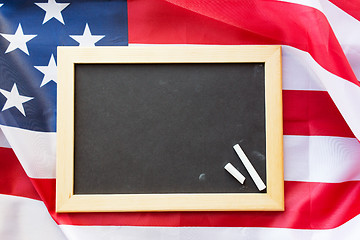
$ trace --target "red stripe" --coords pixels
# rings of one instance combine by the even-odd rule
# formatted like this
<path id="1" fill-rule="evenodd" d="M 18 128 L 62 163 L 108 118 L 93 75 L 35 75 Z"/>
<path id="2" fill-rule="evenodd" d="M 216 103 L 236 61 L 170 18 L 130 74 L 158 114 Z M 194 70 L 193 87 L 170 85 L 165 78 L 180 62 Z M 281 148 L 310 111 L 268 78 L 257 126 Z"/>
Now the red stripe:
<path id="1" fill-rule="evenodd" d="M 26 174 L 14 153 L 12 149 L 8 148 L 4 148 L 0 147 L 0 193 L 5 194 L 17 196 L 26 197 L 40 200 L 40 198 L 33 186 L 29 178 Z"/>
<path id="2" fill-rule="evenodd" d="M 285 135 L 331 136 L 350 137 L 355 137 L 329 95 L 327 92 L 319 91 L 307 91 L 287 90 L 283 90 L 283 108 L 284 130 Z"/>
<path id="3" fill-rule="evenodd" d="M 358 0 L 344 1 L 346 0 L 330 0 L 332 3 L 344 11 L 355 18 L 360 21 L 360 1 Z"/>
<path id="4" fill-rule="evenodd" d="M 157 43 L 176 44 L 279 44 L 292 46 L 310 53 L 319 64 L 329 71 L 358 85 L 359 84 L 334 34 L 325 16 L 319 10 L 301 5 L 270 0 L 264 1 L 234 0 L 226 1 L 226 4 L 218 1 L 203 1 L 193 0 L 183 1 L 173 0 L 169 1 L 159 0 L 138 0 L 136 1 L 128 1 L 128 21 L 129 43 L 139 43 L 152 44 Z"/>
<path id="5" fill-rule="evenodd" d="M 285 212 L 186 212 L 164 213 L 80 213 L 60 214 L 54 213 L 55 198 L 54 198 L 55 180 L 33 179 L 37 186 L 43 186 L 42 192 L 47 193 L 44 200 L 49 209 L 49 211 L 58 224 L 73 225 L 91 225 L 138 226 L 155 226 L 178 227 L 182 226 L 217 227 L 271 227 L 284 228 L 307 229 L 329 229 L 338 227 L 359 214 L 360 208 L 358 201 L 360 197 L 360 182 L 330 183 L 285 182 Z"/>

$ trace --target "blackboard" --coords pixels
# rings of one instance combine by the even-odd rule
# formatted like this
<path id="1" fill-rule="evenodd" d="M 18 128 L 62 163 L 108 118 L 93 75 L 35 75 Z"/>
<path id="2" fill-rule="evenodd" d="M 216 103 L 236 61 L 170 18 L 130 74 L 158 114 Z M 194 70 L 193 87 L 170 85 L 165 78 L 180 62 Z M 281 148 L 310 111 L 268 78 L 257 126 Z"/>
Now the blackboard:
<path id="1" fill-rule="evenodd" d="M 59 85 L 58 152 L 57 201 L 61 201 L 61 183 L 68 189 L 62 198 L 74 203 L 70 210 L 57 206 L 57 211 L 127 211 L 224 210 L 283 210 L 283 201 L 276 207 L 256 206 L 252 203 L 238 203 L 226 202 L 229 196 L 237 196 L 241 202 L 248 196 L 274 200 L 272 191 L 283 192 L 281 124 L 281 97 L 275 95 L 281 93 L 281 74 L 271 83 L 271 67 L 278 71 L 282 68 L 265 61 L 275 54 L 280 59 L 279 46 L 271 46 L 272 53 L 263 60 L 251 61 L 231 57 L 234 53 L 217 53 L 218 57 L 209 55 L 215 48 L 210 46 L 205 49 L 194 47 L 186 55 L 187 47 L 174 47 L 179 56 L 168 50 L 156 54 L 152 48 L 119 48 L 114 51 L 104 48 L 97 48 L 97 51 L 78 48 L 62 48 L 63 54 L 59 50 L 59 77 L 63 79 L 66 90 L 62 91 Z M 241 145 L 260 177 L 268 187 L 260 192 L 233 148 L 234 144 Z M 245 176 L 246 180 L 242 185 L 223 168 L 227 163 L 231 163 Z M 279 120 L 274 126 L 277 137 L 268 139 L 275 134 L 269 131 L 268 121 L 273 118 Z M 90 199 L 96 197 L 95 204 L 83 208 L 80 199 Z M 146 205 L 150 201 L 159 201 L 156 205 L 129 207 L 133 201 L 140 205 Z M 270 160 L 275 157 L 269 154 L 269 149 L 277 149 L 277 160 Z M 219 203 L 211 204 L 213 196 L 217 201 L 224 201 L 223 206 L 218 207 Z M 264 85 L 275 84 L 276 90 L 269 91 Z M 277 107 L 270 103 L 269 96 L 275 96 Z M 111 201 L 112 197 L 119 197 L 121 204 Z M 210 202 L 210 206 L 202 207 L 204 200 Z M 269 109 L 276 109 L 269 119 Z M 273 173 L 273 164 L 277 165 L 277 173 Z M 62 118 L 69 119 L 71 124 L 66 124 Z M 64 164 L 61 159 L 72 159 Z M 194 200 L 186 202 L 190 195 Z M 177 205 L 172 207 L 175 198 Z M 243 59 L 246 53 L 240 53 Z M 140 57 L 134 60 L 134 55 Z"/>
<path id="2" fill-rule="evenodd" d="M 180 64 L 79 64 L 75 66 L 75 193 L 85 194 L 110 193 L 194 193 L 259 192 L 232 147 L 239 142 L 248 153 L 254 166 L 266 182 L 265 133 L 265 124 L 264 63 L 202 63 Z M 248 180 L 242 185 L 224 170 L 224 166 L 229 162 L 237 167 Z"/>

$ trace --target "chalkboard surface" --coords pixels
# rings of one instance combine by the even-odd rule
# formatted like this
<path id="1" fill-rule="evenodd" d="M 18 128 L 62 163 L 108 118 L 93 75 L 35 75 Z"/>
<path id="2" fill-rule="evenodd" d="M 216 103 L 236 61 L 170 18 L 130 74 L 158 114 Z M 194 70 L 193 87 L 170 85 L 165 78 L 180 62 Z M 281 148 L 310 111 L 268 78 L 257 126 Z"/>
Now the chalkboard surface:
<path id="1" fill-rule="evenodd" d="M 138 47 L 100 47 L 92 48 L 58 47 L 58 87 L 56 212 L 117 211 L 201 211 L 284 210 L 283 181 L 282 135 L 281 46 L 156 46 Z M 228 162 L 232 164 L 245 178 L 243 185 L 231 175 Z M 239 144 L 252 163 L 241 162 L 246 158 L 240 151 Z M 250 167 L 254 167 L 259 177 Z"/>
<path id="2" fill-rule="evenodd" d="M 77 64 L 75 69 L 75 194 L 102 193 L 198 193 L 259 192 L 231 146 L 239 143 L 247 153 L 259 175 L 266 181 L 265 134 L 264 64 L 254 63 L 217 63 L 193 64 Z M 242 185 L 223 169 L 228 161 L 237 167 L 248 180 Z"/>

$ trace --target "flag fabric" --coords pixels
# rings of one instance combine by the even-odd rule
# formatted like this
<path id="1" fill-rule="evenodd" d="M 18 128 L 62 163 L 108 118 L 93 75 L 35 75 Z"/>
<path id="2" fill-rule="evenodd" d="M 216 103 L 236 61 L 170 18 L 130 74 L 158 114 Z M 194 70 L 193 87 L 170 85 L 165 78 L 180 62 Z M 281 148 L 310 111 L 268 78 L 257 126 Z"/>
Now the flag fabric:
<path id="1" fill-rule="evenodd" d="M 8 0 L 1 4 L 0 13 L 0 239 L 233 239 L 359 239 L 360 233 L 360 142 L 360 83 L 360 1 L 292 0 L 224 0 L 220 1 L 190 0 L 130 0 L 126 1 L 74 0 Z M 115 46 L 140 44 L 200 44 L 223 45 L 282 45 L 283 71 L 283 83 L 285 212 L 180 212 L 144 213 L 55 213 L 56 81 L 56 46 Z"/>

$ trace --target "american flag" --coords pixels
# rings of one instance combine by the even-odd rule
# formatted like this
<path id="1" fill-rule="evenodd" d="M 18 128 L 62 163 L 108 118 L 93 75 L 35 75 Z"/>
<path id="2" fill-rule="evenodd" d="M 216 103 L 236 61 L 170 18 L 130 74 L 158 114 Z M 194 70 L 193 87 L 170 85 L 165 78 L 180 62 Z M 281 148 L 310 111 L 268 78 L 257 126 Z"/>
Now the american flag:
<path id="1" fill-rule="evenodd" d="M 360 239 L 360 167 L 360 109 L 358 105 L 360 98 L 360 1 L 322 0 L 282 0 L 229 0 L 215 1 L 193 0 L 131 0 L 127 1 L 39 0 L 3 1 L 0 10 L 0 239 L 202 239 Z M 283 79 L 285 212 L 184 212 L 162 213 L 82 213 L 60 214 L 54 212 L 55 202 L 56 63 L 56 46 L 77 46 L 124 45 L 128 44 L 211 44 L 215 45 L 264 44 L 282 45 L 283 59 Z"/>

